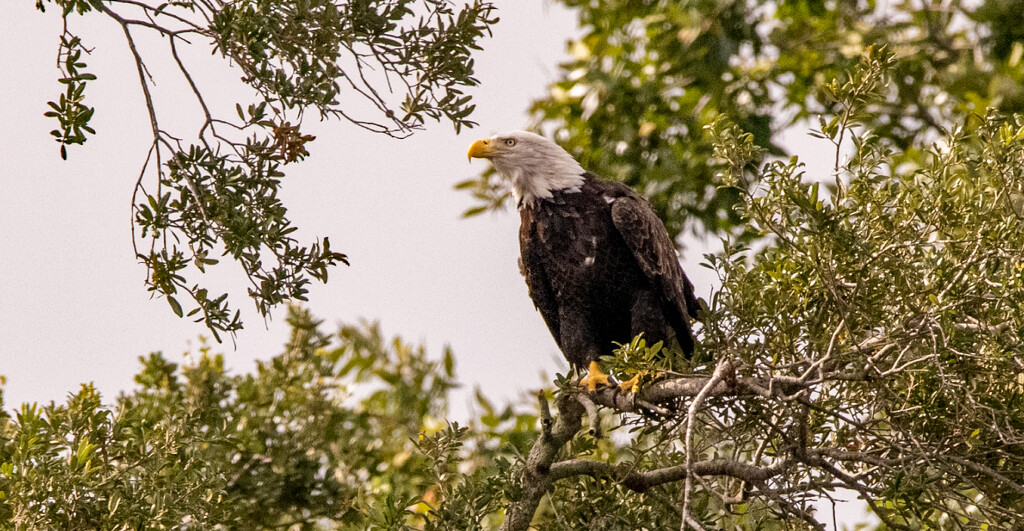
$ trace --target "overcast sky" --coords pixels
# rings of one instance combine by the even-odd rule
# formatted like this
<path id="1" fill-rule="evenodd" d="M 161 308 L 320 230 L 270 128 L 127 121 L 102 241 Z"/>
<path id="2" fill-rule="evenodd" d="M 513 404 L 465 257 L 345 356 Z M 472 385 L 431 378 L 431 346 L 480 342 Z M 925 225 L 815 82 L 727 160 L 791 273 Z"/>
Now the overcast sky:
<path id="1" fill-rule="evenodd" d="M 572 13 L 541 0 L 495 0 L 501 21 L 475 58 L 480 87 L 473 91 L 478 127 L 455 135 L 449 123 L 434 124 L 401 142 L 370 133 L 344 122 L 307 120 L 303 131 L 317 135 L 306 162 L 289 167 L 282 196 L 303 242 L 329 235 L 333 248 L 348 255 L 352 266 L 333 269 L 329 285 L 313 285 L 308 308 L 332 326 L 361 319 L 380 320 L 385 333 L 426 345 L 437 356 L 446 343 L 453 347 L 463 388 L 454 399 L 455 416 L 464 415 L 474 385 L 496 399 L 512 399 L 550 382 L 551 375 L 567 366 L 530 300 L 516 264 L 518 215 L 513 211 L 461 220 L 460 214 L 474 202 L 451 186 L 484 170 L 486 161 L 466 162 L 466 149 L 474 139 L 527 125 L 526 107 L 555 79 L 557 64 L 567 59 L 565 40 L 579 33 Z M 6 377 L 4 409 L 16 408 L 22 402 L 62 401 L 83 382 L 93 382 L 109 404 L 118 392 L 132 387 L 140 356 L 159 350 L 178 363 L 205 332 L 202 326 L 176 317 L 163 299 L 150 299 L 144 287 L 145 270 L 134 258 L 130 228 L 132 190 L 149 142 L 149 126 L 137 77 L 119 26 L 95 14 L 76 21 L 74 29 L 94 52 L 84 59 L 99 79 L 88 86 L 85 103 L 97 109 L 92 125 L 98 132 L 83 146 L 70 147 L 69 161 L 62 161 L 49 132 L 56 124 L 43 116 L 47 101 L 58 97 L 56 50 L 62 23 L 56 8 L 39 14 L 30 0 L 8 1 L 0 25 L 0 99 L 5 109 L 0 138 L 0 374 Z M 234 371 L 249 370 L 253 361 L 278 354 L 287 337 L 283 308 L 265 326 L 244 294 L 241 271 L 225 260 L 207 281 L 212 292 L 232 290 L 234 307 L 243 309 L 247 327 L 238 334 L 236 351 L 229 342 L 216 348 Z M 169 129 L 180 126 L 184 135 L 200 116 L 181 81 L 156 69 L 155 97 Z M 204 65 L 199 73 L 201 88 L 226 105 L 246 96 L 237 70 L 230 70 L 203 46 L 190 54 Z M 698 266 L 706 249 L 701 242 L 690 241 L 681 262 L 702 296 L 709 294 L 711 272 Z M 142 41 L 154 66 L 168 59 L 162 44 Z M 790 136 L 813 153 L 825 146 L 808 144 L 801 132 Z"/>

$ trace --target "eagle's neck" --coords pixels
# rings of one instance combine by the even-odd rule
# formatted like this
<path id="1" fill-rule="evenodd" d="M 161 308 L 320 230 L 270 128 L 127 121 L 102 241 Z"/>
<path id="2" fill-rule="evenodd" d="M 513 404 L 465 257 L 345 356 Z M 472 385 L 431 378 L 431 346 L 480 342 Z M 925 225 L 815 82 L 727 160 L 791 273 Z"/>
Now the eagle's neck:
<path id="1" fill-rule="evenodd" d="M 543 160 L 541 164 L 534 164 L 522 166 L 501 167 L 500 162 L 495 161 L 496 170 L 511 181 L 513 195 L 519 208 L 536 203 L 538 201 L 551 199 L 554 193 L 559 191 L 571 193 L 578 192 L 585 181 L 584 170 L 575 159 L 565 153 L 565 156 Z"/>
<path id="2" fill-rule="evenodd" d="M 532 176 L 515 175 L 511 177 L 513 195 L 517 205 L 521 208 L 526 205 L 532 205 L 539 201 L 551 199 L 555 192 L 577 193 L 585 181 L 582 170 L 577 174 L 558 174 L 548 173 Z"/>

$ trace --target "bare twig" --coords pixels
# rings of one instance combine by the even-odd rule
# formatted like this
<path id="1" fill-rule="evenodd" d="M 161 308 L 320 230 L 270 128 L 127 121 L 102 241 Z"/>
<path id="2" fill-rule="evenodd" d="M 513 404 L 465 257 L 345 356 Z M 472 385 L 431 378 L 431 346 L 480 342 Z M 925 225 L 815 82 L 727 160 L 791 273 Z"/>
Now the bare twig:
<path id="1" fill-rule="evenodd" d="M 711 377 L 691 403 L 688 410 L 685 433 L 686 475 L 684 485 L 683 505 L 681 510 L 683 517 L 683 531 L 686 527 L 692 489 L 692 479 L 695 472 L 693 465 L 693 435 L 695 427 L 695 421 L 697 412 L 711 392 L 724 378 L 727 370 L 731 365 L 727 358 L 722 357 L 718 363 Z"/>
<path id="2" fill-rule="evenodd" d="M 978 463 L 947 454 L 944 458 L 948 460 L 961 465 L 975 472 L 983 474 L 1010 488 L 1019 494 L 1024 495 L 1024 486 L 1010 479 L 989 467 Z"/>
<path id="3" fill-rule="evenodd" d="M 584 393 L 578 393 L 576 396 L 578 401 L 583 405 L 587 413 L 589 426 L 588 434 L 599 439 L 603 437 L 600 424 L 600 416 L 598 412 L 596 404 Z"/>
<path id="4" fill-rule="evenodd" d="M 550 411 L 549 403 L 547 399 L 545 391 L 542 390 L 538 392 L 538 396 L 540 407 L 540 420 L 542 437 L 551 437 L 551 430 L 553 423 Z"/>

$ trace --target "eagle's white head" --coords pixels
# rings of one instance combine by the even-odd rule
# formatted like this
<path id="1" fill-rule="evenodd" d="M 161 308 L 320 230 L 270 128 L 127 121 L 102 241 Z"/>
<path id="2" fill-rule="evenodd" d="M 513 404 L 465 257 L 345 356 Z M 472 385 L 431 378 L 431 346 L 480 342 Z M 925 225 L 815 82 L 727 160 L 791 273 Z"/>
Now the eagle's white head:
<path id="1" fill-rule="evenodd" d="M 569 153 L 549 139 L 533 133 L 524 131 L 514 131 L 478 140 L 472 144 L 468 152 L 469 160 L 475 157 L 490 159 L 498 173 L 510 180 L 517 205 L 521 207 L 537 200 L 551 198 L 553 192 L 565 190 L 578 192 L 584 181 L 585 170 Z"/>

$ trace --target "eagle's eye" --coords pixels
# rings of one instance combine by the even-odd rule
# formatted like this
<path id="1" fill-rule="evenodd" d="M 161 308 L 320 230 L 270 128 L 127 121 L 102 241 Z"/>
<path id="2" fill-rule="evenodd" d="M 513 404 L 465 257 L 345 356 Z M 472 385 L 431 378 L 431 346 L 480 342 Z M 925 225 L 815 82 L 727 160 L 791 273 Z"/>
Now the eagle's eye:
<path id="1" fill-rule="evenodd" d="M 514 146 L 516 144 L 516 140 L 511 138 L 505 140 L 505 144 L 510 147 Z"/>

